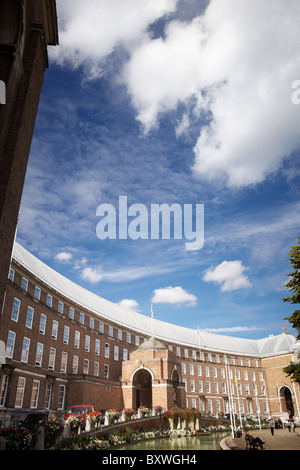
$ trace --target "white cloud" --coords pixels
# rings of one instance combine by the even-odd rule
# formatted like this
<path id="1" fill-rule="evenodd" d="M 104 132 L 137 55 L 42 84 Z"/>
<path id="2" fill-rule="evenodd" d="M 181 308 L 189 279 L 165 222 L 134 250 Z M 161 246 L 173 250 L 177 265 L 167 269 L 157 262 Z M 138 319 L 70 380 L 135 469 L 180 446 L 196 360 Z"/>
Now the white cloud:
<path id="1" fill-rule="evenodd" d="M 222 179 L 230 186 L 237 187 L 261 182 L 269 174 L 279 169 L 284 159 L 300 146 L 299 121 L 299 109 L 291 103 L 291 85 L 298 73 L 300 65 L 299 36 L 300 5 L 298 0 L 290 0 L 288 9 L 281 0 L 262 2 L 258 0 L 232 0 L 228 3 L 221 0 L 211 0 L 205 14 L 188 23 L 174 21 L 167 25 L 165 38 L 152 39 L 148 36 L 134 51 L 126 67 L 124 76 L 139 120 L 147 131 L 158 126 L 161 113 L 176 109 L 180 103 L 185 103 L 190 114 L 209 117 L 209 123 L 202 129 L 194 148 L 195 158 L 193 169 L 196 175 L 209 180 Z M 185 115 L 176 132 L 186 131 L 189 116 Z"/>
<path id="2" fill-rule="evenodd" d="M 139 305 L 137 301 L 133 299 L 123 299 L 119 302 L 118 303 L 119 305 L 128 309 L 138 312 L 139 310 Z"/>
<path id="3" fill-rule="evenodd" d="M 174 287 L 171 286 L 154 290 L 152 299 L 152 303 L 158 303 L 178 305 L 194 306 L 197 302 L 197 297 L 192 294 L 190 294 L 181 287 L 180 286 Z"/>
<path id="4" fill-rule="evenodd" d="M 232 291 L 251 287 L 251 284 L 248 278 L 244 273 L 246 269 L 239 260 L 234 261 L 224 261 L 220 264 L 214 268 L 207 270 L 202 279 L 206 282 L 213 282 L 217 284 L 221 285 L 221 291 L 224 292 Z"/>
<path id="5" fill-rule="evenodd" d="M 62 262 L 66 262 L 71 260 L 72 258 L 72 254 L 68 252 L 62 252 L 58 253 L 55 257 L 55 259 Z"/>
<path id="6" fill-rule="evenodd" d="M 60 31 L 60 47 L 51 49 L 50 53 L 53 60 L 60 64 L 68 64 L 75 68 L 84 65 L 89 79 L 99 78 L 102 74 L 103 60 L 109 56 L 119 44 L 129 48 L 135 43 L 139 41 L 149 25 L 166 14 L 174 11 L 178 0 L 161 0 L 157 1 L 149 0 L 107 0 L 96 1 L 92 0 L 58 0 L 58 12 Z"/>
<path id="7" fill-rule="evenodd" d="M 92 283 L 97 283 L 103 279 L 103 273 L 101 269 L 99 268 L 93 268 L 87 267 L 83 269 L 81 273 L 81 278 L 88 281 Z"/>
<path id="8" fill-rule="evenodd" d="M 264 327 L 249 327 L 235 326 L 237 327 L 211 328 L 206 328 L 201 331 L 205 331 L 213 333 L 223 333 L 221 332 L 229 333 L 242 332 L 255 331 L 265 329 Z"/>

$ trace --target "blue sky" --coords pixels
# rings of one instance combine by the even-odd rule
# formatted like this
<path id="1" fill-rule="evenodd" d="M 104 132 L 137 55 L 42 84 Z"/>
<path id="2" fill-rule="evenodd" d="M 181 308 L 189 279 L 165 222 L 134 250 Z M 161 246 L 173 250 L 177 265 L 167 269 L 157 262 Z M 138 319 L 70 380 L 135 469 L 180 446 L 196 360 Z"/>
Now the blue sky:
<path id="1" fill-rule="evenodd" d="M 49 49 L 50 67 L 46 73 L 31 151 L 20 212 L 17 241 L 47 264 L 70 279 L 102 297 L 150 316 L 151 302 L 157 319 L 188 327 L 241 337 L 256 338 L 282 333 L 283 318 L 293 312 L 294 307 L 281 301 L 287 292 L 283 286 L 290 271 L 289 249 L 299 238 L 300 205 L 299 196 L 300 106 L 291 102 L 292 83 L 300 77 L 299 32 L 300 6 L 297 0 L 291 0 L 288 11 L 282 1 L 262 2 L 255 0 L 208 1 L 192 0 L 97 0 L 57 0 L 61 46 Z M 99 240 L 96 233 L 98 205 L 107 203 L 117 208 L 119 196 L 127 196 L 129 206 L 142 203 L 150 212 L 151 204 L 204 204 L 204 244 L 201 250 L 187 251 L 184 239 Z M 295 333 L 286 321 L 288 332 Z"/>

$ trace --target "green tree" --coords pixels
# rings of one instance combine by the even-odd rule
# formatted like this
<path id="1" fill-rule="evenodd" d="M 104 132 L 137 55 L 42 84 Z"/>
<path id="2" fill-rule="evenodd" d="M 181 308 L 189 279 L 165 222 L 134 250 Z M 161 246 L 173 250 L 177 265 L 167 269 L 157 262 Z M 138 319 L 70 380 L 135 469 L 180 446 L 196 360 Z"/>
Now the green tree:
<path id="1" fill-rule="evenodd" d="M 289 250 L 290 256 L 290 263 L 293 271 L 286 275 L 290 278 L 285 286 L 292 295 L 284 298 L 283 299 L 284 302 L 289 302 L 293 304 L 300 304 L 300 236 L 297 245 L 291 247 L 291 250 Z M 288 366 L 283 369 L 284 372 L 289 376 L 290 376 L 292 381 L 300 383 L 300 362 L 295 363 L 291 362 Z M 295 310 L 291 316 L 284 318 L 284 320 L 288 320 L 291 324 L 298 332 L 297 337 L 296 335 L 297 340 L 300 340 L 300 310 Z"/>

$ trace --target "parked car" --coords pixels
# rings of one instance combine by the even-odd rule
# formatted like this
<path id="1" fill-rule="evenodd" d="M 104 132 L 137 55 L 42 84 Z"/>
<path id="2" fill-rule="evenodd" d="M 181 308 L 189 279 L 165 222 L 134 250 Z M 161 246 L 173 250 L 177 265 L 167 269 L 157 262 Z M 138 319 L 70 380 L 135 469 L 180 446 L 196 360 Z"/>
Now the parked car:
<path id="1" fill-rule="evenodd" d="M 65 415 L 65 419 L 67 419 L 70 417 L 77 416 L 82 417 L 86 417 L 90 412 L 94 412 L 95 410 L 93 405 L 73 405 L 75 406 L 71 406 L 67 411 Z"/>

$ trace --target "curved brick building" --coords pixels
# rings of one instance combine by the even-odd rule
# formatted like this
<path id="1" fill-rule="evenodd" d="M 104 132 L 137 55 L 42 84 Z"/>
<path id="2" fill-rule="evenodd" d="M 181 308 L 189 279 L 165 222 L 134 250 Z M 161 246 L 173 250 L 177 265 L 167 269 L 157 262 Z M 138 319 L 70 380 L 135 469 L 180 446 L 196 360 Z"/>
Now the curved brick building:
<path id="1" fill-rule="evenodd" d="M 298 420 L 300 399 L 299 384 L 293 384 L 281 369 L 291 361 L 296 361 L 299 350 L 299 344 L 292 335 L 286 333 L 257 340 L 244 339 L 213 334 L 173 325 L 126 309 L 110 302 L 73 283 L 43 263 L 15 242 L 10 272 L 0 318 L 0 341 L 2 345 L 0 376 L 1 391 L 0 408 L 0 417 L 24 414 L 41 409 L 62 413 L 69 406 L 75 404 L 93 404 L 96 409 L 148 406 L 162 405 L 166 410 L 175 405 L 182 407 L 192 407 L 212 413 L 229 412 L 230 399 L 236 412 L 287 417 L 292 414 Z"/>

